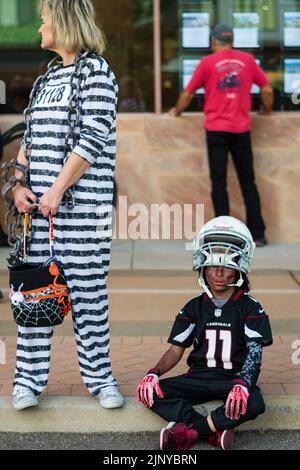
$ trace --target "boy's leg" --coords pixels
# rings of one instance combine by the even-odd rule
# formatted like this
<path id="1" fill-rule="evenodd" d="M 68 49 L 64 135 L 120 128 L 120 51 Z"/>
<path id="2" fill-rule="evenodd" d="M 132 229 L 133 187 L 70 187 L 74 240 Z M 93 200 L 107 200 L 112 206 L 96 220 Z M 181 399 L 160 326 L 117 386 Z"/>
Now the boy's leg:
<path id="1" fill-rule="evenodd" d="M 218 408 L 214 410 L 211 414 L 211 418 L 214 425 L 217 431 L 222 431 L 228 429 L 234 428 L 247 421 L 256 419 L 258 415 L 264 413 L 265 409 L 265 404 L 261 393 L 259 388 L 256 385 L 250 392 L 247 405 L 247 409 L 245 415 L 241 415 L 238 420 L 233 420 L 225 416 L 225 405 Z"/>
<path id="2" fill-rule="evenodd" d="M 180 376 L 160 380 L 160 386 L 164 394 L 164 398 L 159 398 L 156 394 L 154 397 L 154 403 L 151 410 L 167 421 L 173 421 L 177 423 L 183 423 L 187 425 L 193 425 L 195 429 L 200 430 L 204 434 L 210 434 L 211 431 L 207 422 L 207 418 L 194 410 L 193 405 L 204 403 L 212 399 L 210 394 L 205 385 L 205 381 L 194 376 L 185 374 Z"/>
<path id="3" fill-rule="evenodd" d="M 154 400 L 154 404 L 151 409 L 165 419 L 171 421 L 168 425 L 161 430 L 159 440 L 159 449 L 166 449 L 186 450 L 193 446 L 200 438 L 205 438 L 210 439 L 210 435 L 215 436 L 215 443 L 209 441 L 210 444 L 218 446 L 225 450 L 233 448 L 234 438 L 233 431 L 227 430 L 218 434 L 210 417 L 203 416 L 194 410 L 193 405 L 200 404 L 215 399 L 214 392 L 208 388 L 208 380 L 199 379 L 199 376 L 186 375 L 181 376 L 159 381 L 165 397 L 161 399 L 155 396 Z M 223 398 L 229 393 L 223 391 Z"/>

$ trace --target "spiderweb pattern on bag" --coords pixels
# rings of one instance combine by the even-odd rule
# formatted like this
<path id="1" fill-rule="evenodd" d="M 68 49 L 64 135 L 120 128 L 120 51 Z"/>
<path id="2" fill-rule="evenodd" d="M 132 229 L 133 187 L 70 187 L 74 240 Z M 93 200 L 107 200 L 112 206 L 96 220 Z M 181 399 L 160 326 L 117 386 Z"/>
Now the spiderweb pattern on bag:
<path id="1" fill-rule="evenodd" d="M 61 304 L 58 303 L 55 297 L 49 298 L 37 301 L 25 302 L 17 306 L 13 306 L 13 311 L 15 318 L 16 322 L 23 325 L 27 327 L 36 327 L 45 321 L 45 324 L 57 324 L 61 323 Z"/>
<path id="2" fill-rule="evenodd" d="M 13 285 L 9 295 L 16 323 L 23 326 L 30 326 L 34 327 L 54 325 L 62 323 L 63 317 L 71 311 L 71 305 L 67 287 L 66 285 L 56 283 L 57 275 L 53 284 L 40 288 L 29 291 L 21 291 L 23 284 L 19 287 L 18 291 L 14 291 Z"/>
<path id="3" fill-rule="evenodd" d="M 54 245 L 53 216 L 50 212 L 49 217 L 49 244 L 50 258 L 42 265 L 32 269 L 32 265 L 28 264 L 27 247 L 27 240 L 29 221 L 29 215 L 25 214 L 24 219 L 23 242 L 23 255 L 25 262 L 20 266 L 10 270 L 10 283 L 11 289 L 9 295 L 11 305 L 16 323 L 25 327 L 35 327 L 57 325 L 63 322 L 64 316 L 72 311 L 72 307 L 67 285 L 64 276 L 63 271 L 55 257 Z"/>

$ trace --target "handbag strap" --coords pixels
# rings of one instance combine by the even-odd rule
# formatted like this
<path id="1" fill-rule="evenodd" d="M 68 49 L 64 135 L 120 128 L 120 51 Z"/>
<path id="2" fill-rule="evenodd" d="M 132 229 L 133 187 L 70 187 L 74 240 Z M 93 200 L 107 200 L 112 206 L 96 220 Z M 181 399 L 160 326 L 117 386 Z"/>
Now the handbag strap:
<path id="1" fill-rule="evenodd" d="M 54 241 L 54 232 L 53 215 L 50 211 L 49 216 L 49 238 L 50 256 L 51 258 L 55 258 Z"/>
<path id="2" fill-rule="evenodd" d="M 26 213 L 25 215 L 24 213 L 23 235 L 23 257 L 25 262 L 28 262 L 28 243 L 29 223 L 29 219 L 30 215 Z M 50 211 L 49 216 L 49 248 L 50 258 L 55 258 L 54 241 L 53 217 L 53 215 Z"/>

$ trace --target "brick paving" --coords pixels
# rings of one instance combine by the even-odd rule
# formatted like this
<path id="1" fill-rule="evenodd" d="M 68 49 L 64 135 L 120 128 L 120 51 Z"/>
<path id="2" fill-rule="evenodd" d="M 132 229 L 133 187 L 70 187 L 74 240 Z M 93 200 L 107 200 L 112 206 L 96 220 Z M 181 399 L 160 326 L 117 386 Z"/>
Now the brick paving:
<path id="1" fill-rule="evenodd" d="M 111 340 L 111 357 L 113 372 L 119 383 L 121 390 L 125 396 L 133 396 L 140 379 L 147 370 L 151 368 L 168 347 L 166 337 L 148 337 L 144 336 L 130 337 L 113 336 Z M 259 380 L 259 385 L 265 395 L 300 395 L 300 366 L 292 363 L 292 355 L 295 351 L 292 347 L 294 340 L 300 340 L 300 336 L 275 336 L 273 345 L 264 350 L 263 365 Z M 82 381 L 78 367 L 75 341 L 74 337 L 66 336 L 55 336 L 52 343 L 52 355 L 48 386 L 43 395 L 76 396 L 88 396 L 89 394 Z M 6 347 L 6 364 L 0 366 L 0 396 L 11 395 L 15 359 L 16 337 L 0 337 Z M 184 373 L 187 368 L 185 361 L 187 353 L 179 365 L 171 371 L 166 376 Z"/>
<path id="2" fill-rule="evenodd" d="M 138 295 L 114 293 L 110 294 L 110 315 L 112 326 L 122 323 L 128 325 L 125 335 L 111 334 L 111 359 L 113 372 L 119 383 L 122 393 L 126 396 L 133 396 L 139 381 L 148 369 L 154 365 L 168 347 L 167 343 L 166 330 L 162 331 L 165 321 L 171 324 L 178 310 L 191 295 L 175 296 L 171 294 L 160 294 L 159 289 L 187 289 L 196 288 L 193 275 L 169 273 L 140 273 L 127 271 L 114 273 L 110 280 L 110 289 L 124 288 L 158 289 L 155 295 L 146 292 Z M 262 370 L 259 379 L 259 385 L 265 395 L 300 395 L 300 313 L 298 309 L 300 286 L 295 280 L 295 276 L 287 271 L 281 272 L 276 271 L 270 272 L 261 271 L 252 276 L 253 288 L 270 289 L 292 289 L 292 293 L 264 294 L 263 304 L 273 320 L 293 325 L 290 335 L 275 334 L 273 345 L 264 350 Z M 75 341 L 70 321 L 66 320 L 62 327 L 57 327 L 52 343 L 51 367 L 47 389 L 42 393 L 45 395 L 74 396 L 88 396 L 89 394 L 82 381 L 79 371 Z M 0 351 L 0 396 L 10 396 L 12 392 L 12 385 L 15 365 L 16 337 L 13 329 L 14 325 L 9 305 L 7 299 L 1 301 L 0 330 L 0 341 L 4 341 L 6 356 L 5 365 Z M 183 373 L 187 370 L 185 359 L 187 351 L 183 359 L 167 376 Z M 0 271 L 0 288 L 7 286 L 7 273 Z M 156 331 L 151 335 L 151 322 L 156 324 Z"/>

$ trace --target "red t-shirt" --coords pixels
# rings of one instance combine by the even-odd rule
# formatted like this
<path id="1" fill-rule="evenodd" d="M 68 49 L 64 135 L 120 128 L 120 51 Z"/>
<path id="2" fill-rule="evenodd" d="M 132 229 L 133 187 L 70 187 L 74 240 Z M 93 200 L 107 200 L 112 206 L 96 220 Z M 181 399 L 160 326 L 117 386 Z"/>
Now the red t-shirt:
<path id="1" fill-rule="evenodd" d="M 189 93 L 195 93 L 196 90 L 204 87 L 205 91 L 204 106 L 205 119 L 204 124 L 205 128 L 210 131 L 221 131 L 239 133 L 245 132 L 250 130 L 251 92 L 251 88 L 254 83 L 261 88 L 270 82 L 251 54 L 235 50 L 224 50 L 205 57 L 199 64 L 186 88 Z"/>

